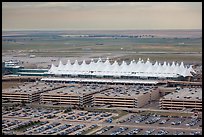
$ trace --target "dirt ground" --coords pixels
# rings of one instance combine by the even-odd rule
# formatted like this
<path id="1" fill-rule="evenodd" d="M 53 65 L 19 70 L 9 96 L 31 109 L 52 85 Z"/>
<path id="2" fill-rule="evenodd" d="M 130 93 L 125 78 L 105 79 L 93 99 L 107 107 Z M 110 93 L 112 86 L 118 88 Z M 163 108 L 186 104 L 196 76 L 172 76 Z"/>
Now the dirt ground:
<path id="1" fill-rule="evenodd" d="M 18 82 L 2 82 L 2 89 L 10 88 L 16 86 L 23 84 L 24 83 Z"/>

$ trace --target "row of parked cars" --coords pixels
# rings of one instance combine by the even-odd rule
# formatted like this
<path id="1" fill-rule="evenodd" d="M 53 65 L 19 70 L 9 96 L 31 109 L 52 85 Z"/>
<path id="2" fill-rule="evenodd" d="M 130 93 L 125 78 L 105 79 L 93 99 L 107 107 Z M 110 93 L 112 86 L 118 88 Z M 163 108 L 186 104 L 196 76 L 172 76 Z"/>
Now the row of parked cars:
<path id="1" fill-rule="evenodd" d="M 34 134 L 39 133 L 41 133 L 47 130 L 52 129 L 52 128 L 57 126 L 61 124 L 58 122 L 54 122 L 51 124 L 47 124 L 43 126 L 41 126 L 38 128 L 34 130 Z M 46 121 L 46 123 L 47 123 L 47 122 Z"/>
<path id="2" fill-rule="evenodd" d="M 160 120 L 160 117 L 154 117 L 152 118 L 148 119 L 150 120 L 145 121 L 145 124 L 151 124 L 155 123 Z"/>
<path id="3" fill-rule="evenodd" d="M 121 127 L 123 126 L 119 127 L 109 126 L 110 127 L 106 127 L 102 129 L 97 132 L 96 131 L 96 135 L 102 135 L 100 134 L 105 135 L 199 135 L 203 134 L 199 131 L 191 131 L 193 132 L 188 131 L 188 132 L 180 130 L 181 131 L 175 130 L 175 131 L 164 129 L 160 128 L 162 129 L 148 128 L 149 129 L 140 128 L 133 128 L 133 129 L 129 127 Z M 113 128 L 112 131 L 108 131 L 112 128 Z"/>
<path id="4" fill-rule="evenodd" d="M 8 113 L 6 113 L 8 117 L 9 116 L 13 116 L 24 117 L 35 118 L 40 117 L 41 119 L 46 118 L 51 118 L 56 117 L 54 116 L 62 111 L 60 110 L 45 109 L 39 108 L 22 108 L 22 109 L 11 111 Z"/>
<path id="5" fill-rule="evenodd" d="M 177 118 L 175 121 L 171 122 L 171 125 L 179 125 L 186 120 L 183 118 Z"/>
<path id="6" fill-rule="evenodd" d="M 114 127 L 115 126 L 108 126 L 96 132 L 95 135 L 100 135 L 108 131 Z"/>
<path id="7" fill-rule="evenodd" d="M 57 133 L 63 130 L 72 126 L 72 124 L 66 124 L 62 125 L 58 127 L 56 127 L 48 131 L 43 133 L 44 134 L 52 134 Z"/>
<path id="8" fill-rule="evenodd" d="M 150 116 L 139 116 L 137 120 L 133 121 L 136 123 L 140 123 L 148 118 Z"/>
<path id="9" fill-rule="evenodd" d="M 72 120 L 87 121 L 98 121 L 108 117 L 112 115 L 112 113 L 100 112 L 90 112 L 85 111 L 77 113 L 73 112 L 70 112 L 66 114 L 64 114 L 60 116 L 58 116 L 58 119 L 63 119 Z"/>
<path id="10" fill-rule="evenodd" d="M 75 133 L 75 135 L 85 135 L 85 133 L 89 130 L 91 130 L 99 126 L 96 124 L 92 124 L 91 126 L 82 130 Z"/>
<path id="11" fill-rule="evenodd" d="M 28 134 L 39 134 L 39 133 L 47 135 L 54 134 L 56 133 L 58 135 L 67 135 L 73 132 L 83 128 L 87 126 L 84 124 L 80 124 L 73 126 L 75 125 L 69 124 L 64 124 L 62 125 L 58 122 L 53 122 L 52 124 L 48 124 L 40 127 L 36 129 L 32 132 L 33 131 L 28 132 Z"/>
<path id="12" fill-rule="evenodd" d="M 201 119 L 193 118 L 192 118 L 190 122 L 185 125 L 188 126 L 193 126 L 197 124 L 200 120 Z"/>
<path id="13" fill-rule="evenodd" d="M 166 135 L 170 132 L 165 130 L 163 130 L 165 129 L 161 129 L 154 135 Z"/>
<path id="14" fill-rule="evenodd" d="M 155 130 L 156 129 L 149 129 L 145 131 L 143 135 L 148 135 L 152 134 Z"/>
<path id="15" fill-rule="evenodd" d="M 189 134 L 191 135 L 201 135 L 203 134 L 199 131 L 194 131 Z"/>
<path id="16" fill-rule="evenodd" d="M 59 133 L 56 135 L 67 135 L 76 131 L 85 127 L 87 126 L 84 124 L 79 124 L 73 127 L 71 127 L 67 129 L 66 130 Z"/>
<path id="17" fill-rule="evenodd" d="M 110 135 L 118 135 L 126 131 L 127 129 L 128 131 L 128 127 L 119 127 L 119 128 L 112 132 Z"/>
<path id="18" fill-rule="evenodd" d="M 137 124 L 144 122 L 146 124 L 153 124 L 158 122 L 161 125 L 165 124 L 169 121 L 171 121 L 167 124 L 176 125 L 180 125 L 186 121 L 187 122 L 189 122 L 184 125 L 189 126 L 195 126 L 200 120 L 200 118 L 193 118 L 189 119 L 191 118 L 177 117 L 164 117 L 157 115 L 130 115 L 129 117 L 121 120 L 116 123 L 126 123 L 130 122 L 129 123 L 133 122 Z M 199 127 L 202 127 L 202 124 L 200 124 Z"/>
<path id="19" fill-rule="evenodd" d="M 40 122 L 40 123 L 29 127 L 23 130 L 23 132 L 26 132 L 31 130 L 35 128 L 37 128 L 50 122 L 46 121 L 43 121 L 45 122 Z"/>
<path id="20" fill-rule="evenodd" d="M 45 123 L 38 120 L 34 120 L 36 121 L 32 120 L 25 121 L 15 120 L 2 120 L 2 127 L 3 131 L 8 132 L 15 131 L 19 131 L 23 129 L 23 132 L 26 132 L 32 129 L 42 125 Z"/>
<path id="21" fill-rule="evenodd" d="M 11 120 L 13 121 L 9 120 L 3 120 L 2 118 L 2 127 L 3 131 L 8 132 L 9 132 L 15 128 L 19 125 L 23 123 L 22 121 L 16 120 Z"/>
<path id="22" fill-rule="evenodd" d="M 165 119 L 159 122 L 159 124 L 164 124 L 170 120 L 168 117 L 167 119 Z"/>
<path id="23" fill-rule="evenodd" d="M 138 133 L 144 129 L 138 128 L 136 128 L 132 130 L 127 133 L 126 135 L 134 135 Z"/>

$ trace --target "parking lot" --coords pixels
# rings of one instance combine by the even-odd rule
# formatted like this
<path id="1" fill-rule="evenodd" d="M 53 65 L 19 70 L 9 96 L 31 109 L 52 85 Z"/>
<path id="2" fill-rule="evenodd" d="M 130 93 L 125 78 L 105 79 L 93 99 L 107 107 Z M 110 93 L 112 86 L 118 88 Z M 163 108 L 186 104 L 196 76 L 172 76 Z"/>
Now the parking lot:
<path id="1" fill-rule="evenodd" d="M 202 119 L 198 118 L 175 117 L 167 117 L 155 115 L 142 115 L 132 114 L 127 117 L 125 117 L 116 122 L 118 124 L 111 126 L 106 126 L 93 134 L 97 135 L 202 135 Z"/>
<path id="2" fill-rule="evenodd" d="M 202 134 L 202 118 L 181 117 L 177 116 L 162 116 L 154 114 L 141 115 L 137 113 L 132 113 L 126 114 L 116 119 L 113 118 L 118 116 L 118 113 L 114 113 L 99 111 L 90 111 L 74 110 L 67 112 L 61 109 L 48 109 L 42 108 L 16 107 L 12 110 L 4 109 L 2 106 L 2 132 L 5 134 L 14 134 L 21 135 L 19 134 L 32 135 L 81 135 L 89 133 L 99 135 L 183 135 L 193 135 Z"/>
<path id="3" fill-rule="evenodd" d="M 5 117 L 12 117 L 27 118 L 31 118 L 48 119 L 53 119 L 51 118 L 62 120 L 79 121 L 103 121 L 108 118 L 112 116 L 116 116 L 118 114 L 115 114 L 107 112 L 90 112 L 86 111 L 74 110 L 70 112 L 66 113 L 64 113 L 64 110 L 56 109 L 51 109 L 33 108 L 25 108 L 19 109 L 18 108 L 14 111 L 6 111 L 2 112 L 2 115 Z"/>
<path id="4" fill-rule="evenodd" d="M 124 127 L 125 126 L 114 126 L 116 127 L 112 126 L 114 127 L 107 127 L 103 129 L 105 129 L 104 131 L 106 132 L 102 132 L 100 131 L 95 134 L 98 135 L 191 135 L 196 134 L 196 133 L 201 135 L 201 132 L 199 131 L 196 132 L 196 131 L 177 130 L 173 130 L 169 129 L 168 130 L 164 129 L 160 128 L 162 129 L 147 128 L 143 129 L 143 128 Z"/>
<path id="5" fill-rule="evenodd" d="M 66 135 L 71 134 L 79 130 L 84 128 L 88 125 L 82 124 L 65 124 L 60 122 L 42 121 L 44 122 L 40 121 L 38 124 L 34 124 L 29 126 L 28 125 L 27 123 L 32 122 L 34 121 L 29 121 L 11 120 L 3 120 L 2 122 L 3 126 L 2 130 L 5 132 L 8 132 L 12 130 L 12 133 L 16 132 L 18 134 L 33 135 L 48 134 L 46 135 L 53 134 Z M 24 125 L 27 125 L 27 127 L 22 129 L 23 124 Z M 4 123 L 6 122 L 7 124 Z"/>
<path id="6" fill-rule="evenodd" d="M 3 118 L 2 121 L 2 131 L 5 133 L 11 132 L 8 134 L 26 134 L 30 135 L 32 134 L 36 135 L 41 134 L 53 135 L 57 134 L 62 135 L 75 134 L 79 135 L 84 133 L 88 130 L 98 127 L 97 123 L 103 122 L 117 115 L 116 113 L 102 112 L 91 112 L 85 111 L 75 110 L 68 112 L 65 113 L 64 110 L 56 109 L 33 108 L 24 107 L 22 108 L 15 108 L 15 110 L 7 110 L 9 111 L 4 110 L 2 113 Z M 30 122 L 31 124 L 26 124 Z M 17 129 L 14 128 L 16 127 Z"/>
<path id="7" fill-rule="evenodd" d="M 132 125 L 138 125 L 138 124 L 142 126 L 146 126 L 161 127 L 166 127 L 187 128 L 202 128 L 202 120 L 200 118 L 196 119 L 183 117 L 172 117 L 168 116 L 168 117 L 153 115 L 147 116 L 149 115 L 137 115 L 133 114 L 128 117 L 117 122 L 121 124 Z"/>

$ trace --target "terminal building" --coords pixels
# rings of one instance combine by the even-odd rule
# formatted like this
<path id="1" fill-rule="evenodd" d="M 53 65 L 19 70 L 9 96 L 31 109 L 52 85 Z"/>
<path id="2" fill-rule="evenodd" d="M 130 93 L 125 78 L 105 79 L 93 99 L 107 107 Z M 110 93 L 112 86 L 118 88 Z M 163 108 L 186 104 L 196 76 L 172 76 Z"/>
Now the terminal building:
<path id="1" fill-rule="evenodd" d="M 50 69 L 46 73 L 49 77 L 44 78 L 40 79 L 43 81 L 54 82 L 84 82 L 113 83 L 117 83 L 122 84 L 120 83 L 134 84 L 138 83 L 157 84 L 159 80 L 171 79 L 172 80 L 184 80 L 188 78 L 194 76 L 191 74 L 195 72 L 192 67 L 193 66 L 185 67 L 183 62 L 179 63 L 172 62 L 171 64 L 166 62 L 162 63 L 156 61 L 155 64 L 151 63 L 149 59 L 145 62 L 140 59 L 138 61 L 132 60 L 129 64 L 124 61 L 120 64 L 116 61 L 111 64 L 108 58 L 104 61 L 99 58 L 96 62 L 92 59 L 89 64 L 84 60 L 80 65 L 77 60 L 72 64 L 69 59 L 65 65 L 60 61 L 58 67 L 52 64 Z"/>
<path id="2" fill-rule="evenodd" d="M 23 67 L 20 63 L 20 61 L 14 60 L 16 61 L 12 60 L 8 60 L 10 61 L 6 61 L 2 62 L 2 76 L 6 75 L 21 76 L 47 76 L 46 72 L 48 72 L 48 69 L 27 69 Z"/>
<path id="3" fill-rule="evenodd" d="M 4 75 L 8 75 L 15 74 L 19 71 L 18 70 L 23 68 L 23 67 L 19 65 L 19 61 L 15 60 L 16 61 L 8 60 L 10 61 L 6 61 L 2 62 L 2 77 Z"/>
<path id="4" fill-rule="evenodd" d="M 48 71 L 48 69 L 29 69 L 21 68 L 23 69 L 19 69 L 17 73 L 16 71 L 16 75 L 21 76 L 48 76 L 46 75 L 48 74 L 44 73 Z"/>
<path id="5" fill-rule="evenodd" d="M 132 60 L 129 64 L 124 61 L 120 64 L 116 61 L 111 64 L 108 58 L 104 61 L 100 58 L 96 61 L 92 60 L 87 64 L 85 60 L 79 64 L 77 60 L 72 64 L 69 59 L 66 65 L 65 65 L 60 61 L 58 66 L 54 66 L 53 63 L 49 70 L 35 69 L 28 69 L 18 68 L 17 75 L 26 76 L 44 76 L 41 80 L 43 82 L 37 82 L 34 84 L 25 84 L 16 88 L 13 88 L 2 90 L 2 97 L 3 101 L 20 102 L 24 101 L 30 103 L 37 101 L 41 103 L 49 103 L 62 105 L 81 106 L 98 106 L 109 105 L 115 107 L 119 107 L 140 108 L 147 104 L 153 100 L 157 100 L 161 95 L 161 90 L 157 88 L 158 85 L 161 81 L 168 80 L 175 82 L 181 82 L 191 77 L 196 73 L 192 67 L 193 66 L 185 66 L 183 62 L 179 63 L 172 62 L 171 64 L 166 62 L 160 63 L 159 62 L 151 63 L 149 59 L 145 62 L 140 59 L 138 61 Z M 164 96 L 160 101 L 160 109 L 182 109 L 189 108 L 197 110 L 202 110 L 202 95 L 200 90 L 198 87 L 193 93 L 191 89 L 184 88 Z M 65 84 L 69 82 L 69 85 Z M 187 83 L 181 83 L 182 85 Z M 82 84 L 88 84 L 85 86 Z M 185 89 L 187 91 L 182 92 Z"/>
<path id="6" fill-rule="evenodd" d="M 162 98 L 160 100 L 160 109 L 173 109 L 182 110 L 189 109 L 198 111 L 202 111 L 202 88 L 186 88 L 180 89 L 182 88 L 177 88 L 176 91 L 173 92 L 168 94 Z"/>

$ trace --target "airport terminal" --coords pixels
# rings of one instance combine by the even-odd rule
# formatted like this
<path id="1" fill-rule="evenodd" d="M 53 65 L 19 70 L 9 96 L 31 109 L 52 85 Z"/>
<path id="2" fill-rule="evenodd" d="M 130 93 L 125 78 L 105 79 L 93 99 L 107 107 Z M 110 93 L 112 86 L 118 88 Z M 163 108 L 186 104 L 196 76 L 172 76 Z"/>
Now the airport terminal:
<path id="1" fill-rule="evenodd" d="M 142 2 L 85 2 L 35 2 L 19 2 L 2 2 L 2 135 L 127 135 L 202 135 L 202 24 L 202 2 L 171 3 L 159 2 L 154 3 Z"/>
<path id="2" fill-rule="evenodd" d="M 133 60 L 128 64 L 124 60 L 120 65 L 116 60 L 112 65 L 107 57 L 105 63 L 99 58 L 96 63 L 93 59 L 88 65 L 85 60 L 80 64 L 79 64 L 77 60 L 72 64 L 69 59 L 66 65 L 63 65 L 60 60 L 58 67 L 52 64 L 50 69 L 45 73 L 49 77 L 42 78 L 41 81 L 52 82 L 63 82 L 68 83 L 66 82 L 89 83 L 101 83 L 106 84 L 104 83 L 115 84 L 140 84 L 155 85 L 165 80 L 189 80 L 196 73 L 193 69 L 191 64 L 189 67 L 185 66 L 183 62 L 179 63 L 172 62 L 172 64 L 165 62 L 164 61 L 162 65 L 160 62 L 151 63 L 149 59 L 145 62 L 139 58 L 137 62 Z"/>

